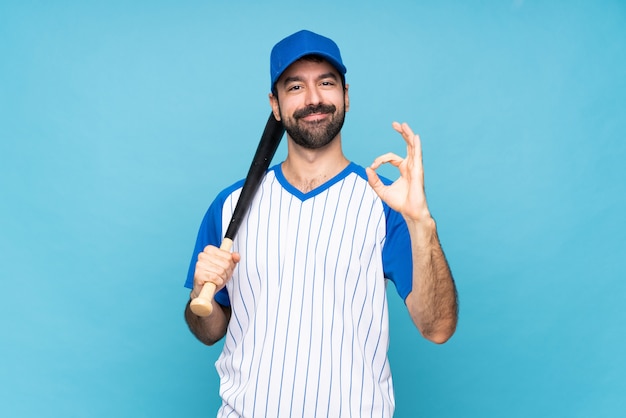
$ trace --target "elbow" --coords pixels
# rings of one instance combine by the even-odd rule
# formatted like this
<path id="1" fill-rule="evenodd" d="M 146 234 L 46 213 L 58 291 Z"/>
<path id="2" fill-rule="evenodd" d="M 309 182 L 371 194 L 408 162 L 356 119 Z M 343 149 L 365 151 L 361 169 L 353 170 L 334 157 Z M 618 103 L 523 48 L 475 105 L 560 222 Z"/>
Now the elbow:
<path id="1" fill-rule="evenodd" d="M 210 320 L 208 317 L 200 317 L 194 314 L 191 310 L 188 303 L 185 310 L 184 315 L 185 320 L 190 331 L 196 338 L 198 341 L 207 346 L 211 346 L 217 343 L 225 336 L 226 332 L 227 323 L 224 319 L 224 315 L 222 314 L 220 319 L 220 313 L 223 311 L 214 311 Z"/>
<path id="2" fill-rule="evenodd" d="M 453 335 L 455 331 L 455 325 L 453 327 L 435 330 L 424 330 L 420 329 L 420 332 L 423 337 L 429 341 L 439 345 L 446 343 Z"/>
<path id="3" fill-rule="evenodd" d="M 437 317 L 425 314 L 425 312 L 421 311 L 416 312 L 409 309 L 413 323 L 423 337 L 429 341 L 438 344 L 443 344 L 450 340 L 456 331 L 456 327 L 458 320 L 458 312 L 455 308 L 453 312 L 448 312 Z"/>
<path id="4" fill-rule="evenodd" d="M 429 341 L 439 345 L 448 342 L 455 332 L 457 325 L 457 316 L 456 315 L 446 318 L 442 318 L 427 322 L 421 321 L 414 318 L 414 322 L 423 337 Z"/>
<path id="5" fill-rule="evenodd" d="M 197 339 L 203 344 L 207 346 L 212 346 L 216 344 L 217 342 L 221 340 L 221 338 L 216 339 L 214 338 L 210 338 L 210 337 L 197 334 L 194 334 Z"/>
<path id="6" fill-rule="evenodd" d="M 223 334 L 218 335 L 214 335 L 214 334 L 193 323 L 188 321 L 187 323 L 190 331 L 198 341 L 207 346 L 213 346 L 223 338 Z"/>
<path id="7" fill-rule="evenodd" d="M 434 310 L 422 309 L 420 304 L 416 304 L 412 299 L 407 298 L 407 306 L 412 320 L 414 324 L 424 338 L 436 344 L 443 344 L 450 340 L 456 331 L 458 319 L 458 304 L 455 303 L 447 309 Z"/>

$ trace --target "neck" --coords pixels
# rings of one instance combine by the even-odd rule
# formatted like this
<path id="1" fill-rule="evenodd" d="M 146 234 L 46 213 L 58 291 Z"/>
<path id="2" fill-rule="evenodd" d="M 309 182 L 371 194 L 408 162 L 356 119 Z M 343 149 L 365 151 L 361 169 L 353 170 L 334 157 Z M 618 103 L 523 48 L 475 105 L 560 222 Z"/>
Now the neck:
<path id="1" fill-rule="evenodd" d="M 288 138 L 288 154 L 286 159 L 282 164 L 282 168 L 283 174 L 288 182 L 302 192 L 306 193 L 321 185 L 341 172 L 349 163 L 342 150 L 340 135 L 328 145 L 320 149 L 311 150 L 299 146 Z"/>

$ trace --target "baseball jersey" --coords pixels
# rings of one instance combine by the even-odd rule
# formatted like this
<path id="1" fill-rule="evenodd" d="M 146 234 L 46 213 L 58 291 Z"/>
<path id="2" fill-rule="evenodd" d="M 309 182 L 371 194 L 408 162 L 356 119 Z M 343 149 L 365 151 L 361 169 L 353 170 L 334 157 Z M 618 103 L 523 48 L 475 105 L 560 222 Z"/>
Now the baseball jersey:
<path id="1" fill-rule="evenodd" d="M 218 303 L 231 307 L 232 313 L 222 351 L 215 365 L 220 377 L 221 417 L 383 417 L 392 416 L 395 405 L 392 380 L 387 354 L 389 341 L 386 283 L 392 281 L 403 300 L 412 288 L 412 268 L 410 239 L 405 222 L 401 215 L 387 206 L 369 186 L 364 168 L 351 162 L 340 174 L 312 191 L 304 194 L 287 182 L 279 165 L 270 168 L 262 181 L 233 243 L 233 250 L 242 255 L 230 282 L 214 297 Z M 186 284 L 191 289 L 197 255 L 207 245 L 220 245 L 243 185 L 241 180 L 219 194 L 209 208 L 201 224 Z"/>

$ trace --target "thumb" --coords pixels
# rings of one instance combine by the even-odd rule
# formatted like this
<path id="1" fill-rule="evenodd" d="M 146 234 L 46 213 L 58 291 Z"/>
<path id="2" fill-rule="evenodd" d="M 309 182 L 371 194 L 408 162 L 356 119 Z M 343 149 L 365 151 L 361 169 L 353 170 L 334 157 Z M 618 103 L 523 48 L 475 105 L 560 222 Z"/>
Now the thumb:
<path id="1" fill-rule="evenodd" d="M 377 173 L 371 168 L 367 166 L 366 172 L 368 179 L 369 184 L 378 196 L 382 198 L 384 191 L 386 187 L 380 179 Z"/>

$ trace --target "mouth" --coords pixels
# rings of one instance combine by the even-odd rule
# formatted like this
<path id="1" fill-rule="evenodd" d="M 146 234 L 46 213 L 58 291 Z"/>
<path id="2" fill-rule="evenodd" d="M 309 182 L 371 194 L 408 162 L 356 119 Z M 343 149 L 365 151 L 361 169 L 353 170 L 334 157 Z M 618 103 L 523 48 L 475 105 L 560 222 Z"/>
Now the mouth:
<path id="1" fill-rule="evenodd" d="M 306 122 L 319 122 L 326 119 L 335 112 L 336 109 L 334 105 L 328 105 L 320 104 L 320 105 L 308 107 L 297 111 L 294 114 L 294 118 L 297 120 L 302 120 Z"/>
<path id="2" fill-rule="evenodd" d="M 329 117 L 329 113 L 313 113 L 311 114 L 310 114 L 300 118 L 302 120 L 306 122 L 310 122 L 314 123 L 315 122 L 319 122 Z"/>

